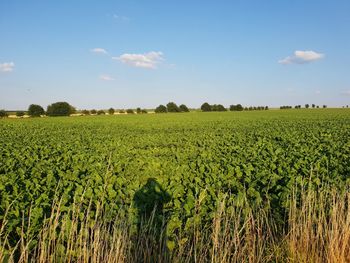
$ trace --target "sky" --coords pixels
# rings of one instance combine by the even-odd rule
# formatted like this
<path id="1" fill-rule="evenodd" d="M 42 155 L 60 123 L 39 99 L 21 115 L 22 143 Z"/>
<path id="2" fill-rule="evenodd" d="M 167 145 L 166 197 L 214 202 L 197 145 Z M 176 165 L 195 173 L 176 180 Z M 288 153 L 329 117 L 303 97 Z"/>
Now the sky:
<path id="1" fill-rule="evenodd" d="M 282 105 L 313 104 L 340 107 L 350 103 L 350 0 L 249 0 L 211 1 L 179 0 L 175 1 L 135 0 L 122 1 L 64 0 L 0 0 L 0 109 L 15 110 L 26 110 L 31 103 L 45 106 L 58 101 L 67 101 L 78 109 L 135 108 L 152 108 L 171 101 L 191 107 L 199 107 L 203 103 L 230 105 L 239 103 L 245 106 L 267 105 L 274 108 Z"/>

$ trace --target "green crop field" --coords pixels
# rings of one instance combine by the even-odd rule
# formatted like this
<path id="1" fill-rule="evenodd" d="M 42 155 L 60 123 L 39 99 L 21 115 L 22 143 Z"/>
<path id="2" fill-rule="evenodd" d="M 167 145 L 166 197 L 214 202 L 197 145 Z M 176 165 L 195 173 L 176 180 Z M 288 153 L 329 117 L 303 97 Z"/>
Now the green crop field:
<path id="1" fill-rule="evenodd" d="M 322 109 L 296 110 L 292 109 L 252 112 L 190 113 L 40 118 L 0 120 L 0 248 L 3 259 L 14 257 L 17 261 L 22 255 L 18 251 L 22 243 L 27 244 L 28 258 L 37 256 L 38 246 L 43 243 L 43 231 L 55 212 L 59 213 L 56 221 L 77 222 L 77 234 L 83 221 L 95 224 L 102 219 L 105 225 L 123 223 L 129 234 L 131 244 L 134 236 L 139 235 L 144 221 L 152 219 L 153 228 L 161 228 L 166 244 L 162 251 L 167 251 L 166 261 L 172 259 L 181 252 L 181 246 L 189 248 L 185 251 L 193 251 L 188 262 L 197 257 L 196 246 L 187 245 L 196 241 L 198 229 L 203 232 L 211 226 L 222 210 L 229 214 L 239 210 L 243 217 L 255 211 L 266 212 L 269 222 L 273 222 L 276 240 L 289 225 L 287 218 L 294 199 L 297 207 L 301 200 L 295 189 L 313 189 L 317 192 L 336 188 L 338 193 L 346 191 L 350 177 L 350 109 Z M 60 251 L 67 256 L 68 237 L 62 234 Z M 212 235 L 198 237 L 202 242 L 215 243 Z M 79 261 L 74 250 L 70 255 L 72 261 Z M 59 234 L 64 227 L 59 225 L 54 231 Z M 79 210 L 74 217 L 75 206 Z"/>

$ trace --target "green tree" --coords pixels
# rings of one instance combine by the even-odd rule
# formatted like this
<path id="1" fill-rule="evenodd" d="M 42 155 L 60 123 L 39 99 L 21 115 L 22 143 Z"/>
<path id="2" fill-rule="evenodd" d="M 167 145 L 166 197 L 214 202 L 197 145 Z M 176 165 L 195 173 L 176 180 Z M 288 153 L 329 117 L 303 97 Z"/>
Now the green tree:
<path id="1" fill-rule="evenodd" d="M 17 117 L 23 117 L 25 114 L 25 112 L 23 111 L 17 111 L 16 114 Z"/>
<path id="2" fill-rule="evenodd" d="M 134 114 L 134 110 L 132 109 L 127 109 L 126 112 L 128 114 Z"/>
<path id="3" fill-rule="evenodd" d="M 94 115 L 97 114 L 97 110 L 93 109 L 89 112 Z"/>
<path id="4" fill-rule="evenodd" d="M 141 112 L 143 114 L 147 114 L 148 113 L 146 109 L 142 109 Z"/>
<path id="5" fill-rule="evenodd" d="M 40 117 L 40 116 L 45 114 L 44 108 L 39 105 L 35 104 L 31 104 L 28 108 L 28 115 L 31 117 Z"/>
<path id="6" fill-rule="evenodd" d="M 184 104 L 181 104 L 179 107 L 180 111 L 183 112 L 189 112 L 189 111 L 188 107 Z"/>
<path id="7" fill-rule="evenodd" d="M 312 108 L 315 108 L 316 105 L 314 104 L 312 104 Z"/>
<path id="8" fill-rule="evenodd" d="M 210 112 L 212 109 L 210 105 L 206 102 L 201 105 L 201 110 L 204 112 Z"/>
<path id="9" fill-rule="evenodd" d="M 230 105 L 230 111 L 243 111 L 244 108 L 243 107 L 241 104 L 236 104 L 238 105 Z"/>
<path id="10" fill-rule="evenodd" d="M 119 114 L 125 114 L 125 111 L 121 109 L 120 111 L 119 109 Z"/>
<path id="11" fill-rule="evenodd" d="M 327 108 L 327 105 L 323 105 L 323 108 Z"/>
<path id="12" fill-rule="evenodd" d="M 142 111 L 140 107 L 139 106 L 136 110 L 137 115 L 138 114 L 141 114 L 142 112 Z"/>
<path id="13" fill-rule="evenodd" d="M 172 102 L 170 102 L 165 106 L 167 107 L 167 111 L 170 112 L 180 112 L 180 110 L 176 103 Z"/>
<path id="14" fill-rule="evenodd" d="M 114 115 L 115 111 L 113 108 L 110 108 L 108 111 L 109 115 Z"/>
<path id="15" fill-rule="evenodd" d="M 47 107 L 47 115 L 50 116 L 68 116 L 73 113 L 75 112 L 75 108 L 68 103 L 66 102 L 57 102 L 52 104 Z"/>
<path id="16" fill-rule="evenodd" d="M 105 115 L 105 111 L 103 110 L 98 110 L 97 113 L 97 115 Z"/>
<path id="17" fill-rule="evenodd" d="M 86 115 L 90 115 L 90 111 L 88 110 L 82 110 L 82 114 Z"/>
<path id="18" fill-rule="evenodd" d="M 166 113 L 167 111 L 167 107 L 163 105 L 159 105 L 155 110 L 155 113 Z"/>
<path id="19" fill-rule="evenodd" d="M 0 110 L 0 118 L 4 118 L 9 116 L 8 115 L 6 111 L 4 110 Z"/>
<path id="20" fill-rule="evenodd" d="M 309 104 L 305 104 L 305 108 L 308 109 L 309 108 Z"/>

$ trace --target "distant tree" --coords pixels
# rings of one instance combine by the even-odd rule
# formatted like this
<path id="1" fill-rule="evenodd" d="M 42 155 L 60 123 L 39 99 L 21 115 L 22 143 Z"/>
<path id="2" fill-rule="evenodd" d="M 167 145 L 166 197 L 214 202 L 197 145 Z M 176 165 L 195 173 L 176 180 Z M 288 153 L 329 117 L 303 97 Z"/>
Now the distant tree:
<path id="1" fill-rule="evenodd" d="M 4 110 L 0 110 L 0 118 L 3 118 L 8 117 L 8 113 Z"/>
<path id="2" fill-rule="evenodd" d="M 81 113 L 85 115 L 90 115 L 90 111 L 85 109 L 84 111 L 83 109 Z"/>
<path id="3" fill-rule="evenodd" d="M 327 108 L 327 105 L 323 105 L 323 108 Z"/>
<path id="4" fill-rule="evenodd" d="M 316 105 L 314 104 L 312 104 L 312 108 L 315 108 Z"/>
<path id="5" fill-rule="evenodd" d="M 50 116 L 68 116 L 73 113 L 75 112 L 75 108 L 68 103 L 66 102 L 57 102 L 52 104 L 47 107 L 47 115 Z"/>
<path id="6" fill-rule="evenodd" d="M 252 111 L 253 109 L 253 107 L 251 105 L 249 108 L 249 111 Z"/>
<path id="7" fill-rule="evenodd" d="M 97 113 L 97 115 L 105 115 L 105 111 L 103 110 L 98 110 Z"/>
<path id="8" fill-rule="evenodd" d="M 180 112 L 189 112 L 189 110 L 187 106 L 185 104 L 181 104 L 179 107 Z"/>
<path id="9" fill-rule="evenodd" d="M 97 110 L 93 109 L 89 112 L 93 115 L 97 114 Z"/>
<path id="10" fill-rule="evenodd" d="M 267 106 L 266 105 L 264 109 L 266 110 L 269 110 L 269 107 Z"/>
<path id="11" fill-rule="evenodd" d="M 305 108 L 308 109 L 309 108 L 309 104 L 305 104 Z"/>
<path id="12" fill-rule="evenodd" d="M 223 105 L 219 104 L 213 104 L 215 105 L 211 105 L 211 111 L 227 111 L 227 110 Z"/>
<path id="13" fill-rule="evenodd" d="M 319 106 L 319 105 L 317 105 L 316 107 L 318 110 Z"/>
<path id="14" fill-rule="evenodd" d="M 142 109 L 141 112 L 143 114 L 147 114 L 148 113 L 146 109 Z"/>
<path id="15" fill-rule="evenodd" d="M 167 111 L 170 112 L 180 112 L 180 110 L 176 103 L 172 102 L 170 102 L 165 106 L 167 107 Z"/>
<path id="16" fill-rule="evenodd" d="M 142 111 L 140 107 L 139 106 L 136 110 L 137 115 L 138 114 L 141 114 L 142 112 Z"/>
<path id="17" fill-rule="evenodd" d="M 155 110 L 155 113 L 166 113 L 167 111 L 167 107 L 163 105 L 159 105 Z"/>
<path id="18" fill-rule="evenodd" d="M 108 112 L 110 116 L 111 115 L 114 115 L 115 111 L 113 108 L 109 108 Z"/>
<path id="19" fill-rule="evenodd" d="M 31 117 L 40 117 L 40 116 L 45 114 L 45 112 L 43 108 L 40 105 L 32 104 L 28 107 L 28 115 Z"/>
<path id="20" fill-rule="evenodd" d="M 230 105 L 229 110 L 232 111 L 243 111 L 244 108 L 243 107 L 241 104 L 236 104 L 238 105 Z"/>
<path id="21" fill-rule="evenodd" d="M 121 114 L 125 114 L 125 112 L 122 108 L 121 110 L 119 110 L 120 115 Z"/>
<path id="22" fill-rule="evenodd" d="M 204 112 L 208 112 L 212 110 L 211 106 L 206 102 L 201 105 L 201 110 Z"/>
<path id="23" fill-rule="evenodd" d="M 346 105 L 346 108 L 349 108 L 349 105 Z"/>
<path id="24" fill-rule="evenodd" d="M 132 109 L 127 109 L 126 112 L 128 114 L 134 114 L 134 110 Z"/>
<path id="25" fill-rule="evenodd" d="M 25 114 L 25 112 L 23 111 L 17 111 L 16 114 L 17 117 L 23 117 Z"/>

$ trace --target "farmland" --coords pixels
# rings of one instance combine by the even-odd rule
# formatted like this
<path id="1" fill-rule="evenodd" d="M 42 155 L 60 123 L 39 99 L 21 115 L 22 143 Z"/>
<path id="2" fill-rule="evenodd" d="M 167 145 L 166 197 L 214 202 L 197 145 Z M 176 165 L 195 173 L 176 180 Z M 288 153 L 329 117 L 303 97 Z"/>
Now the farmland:
<path id="1" fill-rule="evenodd" d="M 333 194 L 340 200 L 346 200 L 347 188 L 350 176 L 350 111 L 345 109 L 273 110 L 258 112 L 189 113 L 137 115 L 67 117 L 0 120 L 0 257 L 16 260 L 39 257 L 39 249 L 59 261 L 68 258 L 73 261 L 84 261 L 77 250 L 88 251 L 93 245 L 83 248 L 71 245 L 84 236 L 81 229 L 109 229 L 104 232 L 104 240 L 120 235 L 126 240 L 120 258 L 112 258 L 116 261 L 129 261 L 141 255 L 151 263 L 157 253 L 165 256 L 160 261 L 192 262 L 197 261 L 228 262 L 237 260 L 258 261 L 272 254 L 284 259 L 298 254 L 296 261 L 303 261 L 303 256 L 283 243 L 291 228 L 290 213 L 303 207 L 303 197 L 310 197 L 307 201 L 315 205 L 317 212 L 329 210 Z M 219 247 L 229 243 L 225 238 L 219 239 L 223 232 L 237 233 L 242 225 L 243 235 L 250 235 L 245 227 L 255 218 L 255 226 L 261 226 L 263 233 L 258 235 L 265 244 L 258 240 L 253 242 L 253 252 L 246 236 L 242 238 L 243 242 L 226 249 L 229 253 L 228 258 L 215 258 L 225 254 Z M 144 238 L 137 244 L 152 243 L 157 251 L 148 253 L 133 246 L 139 236 Z M 232 254 L 235 246 L 250 252 L 245 255 Z M 49 250 L 53 243 L 61 245 L 60 249 Z M 325 258 L 329 254 L 315 255 L 315 260 Z M 155 230 L 150 234 L 145 230 L 147 224 Z M 105 250 L 112 251 L 111 244 L 103 244 Z M 316 205 L 323 197 L 324 206 Z M 255 253 L 253 259 L 247 258 L 249 253 Z M 325 220 L 329 223 L 329 215 L 324 215 Z M 275 249 L 285 245 L 288 249 Z M 121 228 L 128 232 L 120 234 Z M 54 231 L 57 235 L 48 237 Z"/>

